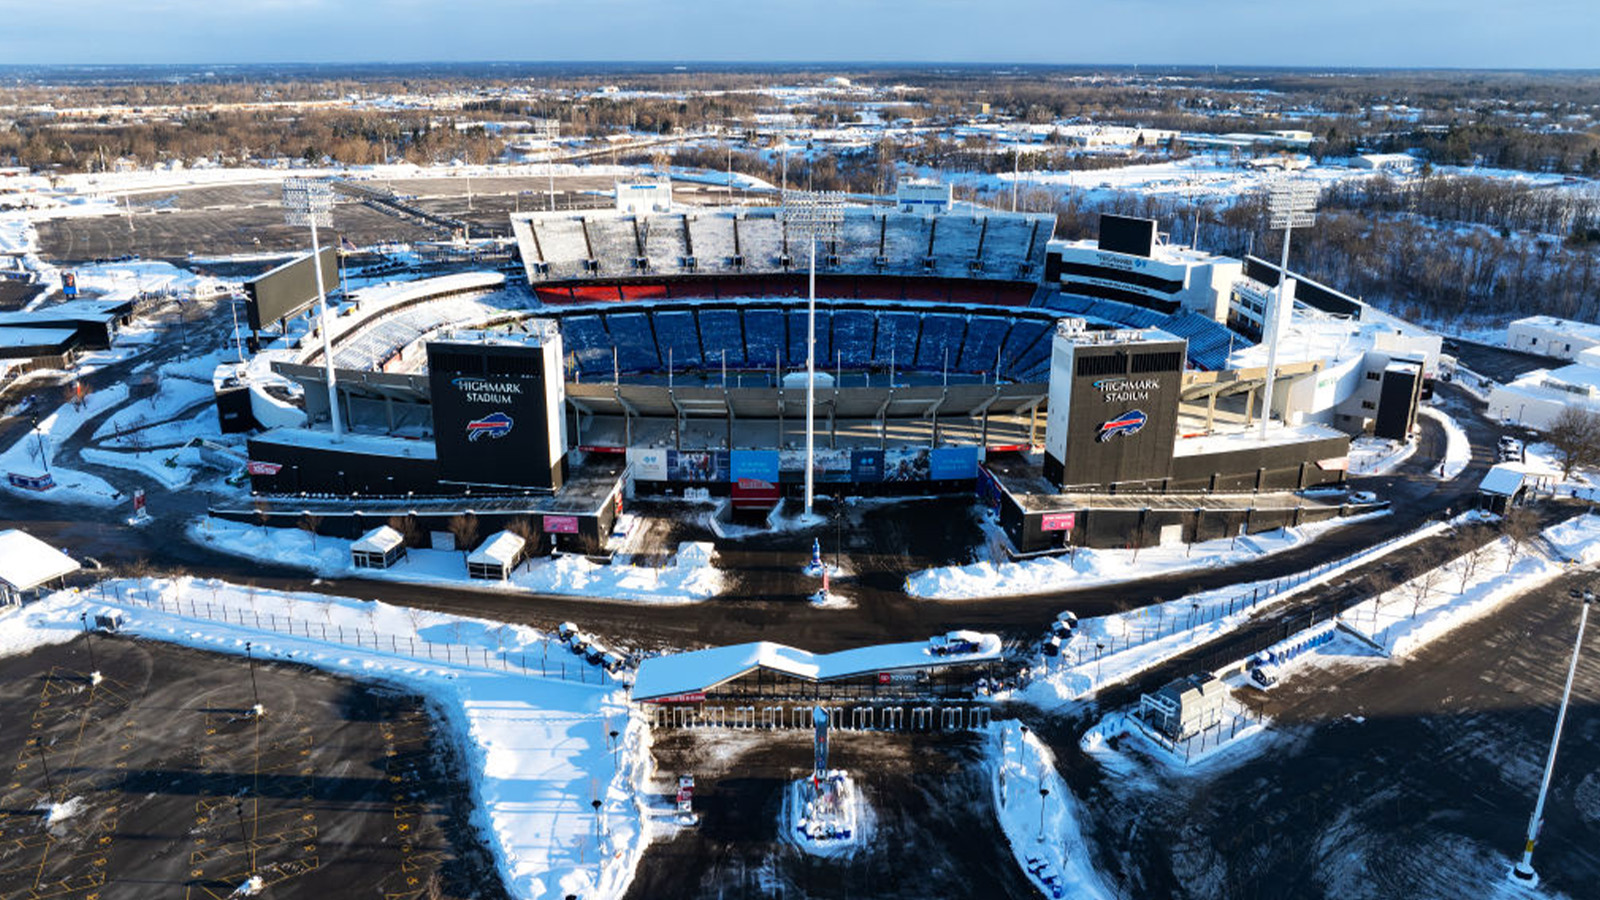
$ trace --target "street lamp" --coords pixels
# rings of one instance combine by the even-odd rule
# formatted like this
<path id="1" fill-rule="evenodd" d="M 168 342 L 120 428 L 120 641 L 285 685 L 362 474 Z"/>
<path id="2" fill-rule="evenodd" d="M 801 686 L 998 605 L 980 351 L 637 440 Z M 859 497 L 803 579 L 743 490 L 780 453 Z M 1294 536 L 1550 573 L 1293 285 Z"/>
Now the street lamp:
<path id="1" fill-rule="evenodd" d="M 812 513 L 814 496 L 814 454 L 816 247 L 818 237 L 834 237 L 843 223 L 844 198 L 841 192 L 785 192 L 780 214 L 785 230 L 785 242 L 789 233 L 797 233 L 807 238 L 809 248 L 806 417 L 806 441 L 804 511 L 808 518 Z"/>
<path id="2" fill-rule="evenodd" d="M 318 309 L 333 439 L 337 443 L 342 437 L 342 427 L 337 398 L 329 321 L 318 234 L 318 226 L 330 226 L 333 197 L 331 184 L 326 179 L 290 178 L 285 180 L 283 187 L 283 202 L 286 224 L 309 226 L 312 243 L 312 260 L 317 287 Z"/>
<path id="3" fill-rule="evenodd" d="M 251 711 L 257 718 L 264 714 L 264 708 L 260 701 L 253 659 L 252 646 L 252 642 L 246 642 L 245 646 L 249 668 L 253 695 L 255 703 Z"/>
<path id="4" fill-rule="evenodd" d="M 36 414 L 31 417 L 32 428 L 37 438 L 41 462 L 44 468 L 46 476 L 50 474 L 48 455 L 46 451 L 43 435 L 38 426 L 38 417 Z"/>
<path id="5" fill-rule="evenodd" d="M 87 623 L 87 612 L 80 613 L 80 619 L 85 637 L 85 645 L 89 655 L 92 669 L 90 679 L 92 684 L 99 684 L 102 680 L 102 676 L 97 664 L 92 644 L 91 631 Z"/>
<path id="6" fill-rule="evenodd" d="M 1570 662 L 1557 720 L 1535 806 L 1529 820 L 1528 829 L 1521 860 L 1513 867 L 1511 874 L 1512 880 L 1536 884 L 1538 877 L 1531 862 L 1534 849 L 1542 823 L 1543 811 L 1552 776 L 1560 739 L 1569 704 L 1575 673 L 1579 659 L 1588 614 L 1595 597 L 1593 590 L 1586 589 L 1580 593 L 1574 590 L 1571 595 L 1583 601 L 1577 635 Z"/>
<path id="7" fill-rule="evenodd" d="M 1278 345 L 1287 291 L 1287 269 L 1292 229 L 1312 226 L 1315 220 L 1314 208 L 1319 189 L 1312 183 L 1285 178 L 1270 189 L 1268 201 L 1270 216 L 1270 229 L 1283 229 L 1284 235 L 1277 293 L 1271 299 L 1264 330 L 1268 341 L 1268 356 L 1265 383 L 1262 396 L 1261 439 L 1266 439 L 1271 414 Z"/>
<path id="8" fill-rule="evenodd" d="M 1045 833 L 1044 829 L 1045 823 L 1045 803 L 1050 791 L 1047 787 L 1040 786 L 1039 791 L 1041 800 L 1040 807 L 1040 828 L 1038 841 L 1042 843 L 1045 838 Z"/>

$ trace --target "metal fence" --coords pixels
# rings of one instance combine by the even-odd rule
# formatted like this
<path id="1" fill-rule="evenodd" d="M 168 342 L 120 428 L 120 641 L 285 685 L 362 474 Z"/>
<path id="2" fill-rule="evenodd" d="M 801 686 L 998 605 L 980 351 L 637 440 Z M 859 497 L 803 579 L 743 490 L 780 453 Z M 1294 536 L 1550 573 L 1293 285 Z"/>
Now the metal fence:
<path id="1" fill-rule="evenodd" d="M 888 731 L 949 732 L 986 729 L 991 719 L 990 707 L 983 704 L 955 705 L 860 705 L 822 706 L 829 714 L 832 729 L 842 731 Z M 813 728 L 814 707 L 806 705 L 691 705 L 645 704 L 647 719 L 652 727 L 665 728 L 790 729 L 803 730 Z"/>
<path id="2" fill-rule="evenodd" d="M 298 617 L 275 611 L 266 612 L 193 596 L 167 597 L 164 593 L 137 586 L 100 582 L 97 587 L 98 597 L 106 603 L 157 610 L 172 615 L 207 620 L 287 636 L 443 664 L 600 685 L 619 683 L 608 671 L 568 654 L 564 645 L 546 642 L 546 652 L 534 653 L 450 642 L 428 641 L 414 632 L 401 634 Z M 547 652 L 552 647 L 559 652 L 553 656 Z"/>

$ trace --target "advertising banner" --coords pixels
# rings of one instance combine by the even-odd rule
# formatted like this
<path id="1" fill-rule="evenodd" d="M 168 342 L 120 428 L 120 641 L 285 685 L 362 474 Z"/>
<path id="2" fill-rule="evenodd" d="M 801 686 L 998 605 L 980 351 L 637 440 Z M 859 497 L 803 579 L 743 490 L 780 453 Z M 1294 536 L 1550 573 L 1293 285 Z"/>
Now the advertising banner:
<path id="1" fill-rule="evenodd" d="M 672 481 L 705 483 L 726 482 L 730 481 L 730 457 L 728 451 L 667 451 L 667 480 Z"/>
<path id="2" fill-rule="evenodd" d="M 973 479 L 977 477 L 978 449 L 975 445 L 968 447 L 949 447 L 932 449 L 930 456 L 930 477 L 936 481 Z"/>
<path id="3" fill-rule="evenodd" d="M 852 464 L 851 451 L 847 450 L 818 447 L 814 449 L 815 470 L 813 479 L 817 482 L 847 482 L 852 480 Z M 792 473 L 803 479 L 805 468 L 805 450 L 782 450 L 780 454 L 780 467 L 783 472 Z"/>
<path id="4" fill-rule="evenodd" d="M 543 533 L 556 534 L 579 534 L 579 521 L 577 516 L 557 515 L 543 515 Z"/>
<path id="5" fill-rule="evenodd" d="M 429 343 L 430 392 L 440 480 L 459 483 L 549 487 L 553 486 L 551 431 L 550 406 L 543 374 L 543 349 L 536 346 L 463 346 Z"/>
<path id="6" fill-rule="evenodd" d="M 851 453 L 851 481 L 858 483 L 871 483 L 883 481 L 884 472 L 884 461 L 883 450 L 856 450 Z"/>
<path id="7" fill-rule="evenodd" d="M 744 479 L 748 479 L 776 484 L 780 477 L 780 453 L 775 450 L 733 450 L 731 454 L 731 479 L 736 482 Z"/>
<path id="8" fill-rule="evenodd" d="M 929 448 L 923 447 L 917 448 L 895 448 L 884 451 L 884 465 L 883 482 L 903 482 L 928 481 L 931 476 L 931 461 Z"/>
<path id="9" fill-rule="evenodd" d="M 1042 517 L 1041 526 L 1042 531 L 1071 531 L 1075 526 L 1075 512 L 1047 514 Z"/>
<path id="10" fill-rule="evenodd" d="M 626 453 L 628 464 L 632 470 L 635 480 L 665 482 L 668 478 L 668 450 L 655 448 L 629 448 Z"/>

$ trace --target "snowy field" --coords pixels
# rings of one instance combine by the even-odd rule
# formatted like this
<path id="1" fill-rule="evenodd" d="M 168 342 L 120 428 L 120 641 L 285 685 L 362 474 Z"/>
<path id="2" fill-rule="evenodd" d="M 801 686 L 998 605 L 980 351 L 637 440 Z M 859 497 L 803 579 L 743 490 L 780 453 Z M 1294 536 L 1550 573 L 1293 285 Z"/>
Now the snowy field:
<path id="1" fill-rule="evenodd" d="M 531 558 L 518 567 L 507 583 L 467 578 L 464 552 L 411 548 L 406 559 L 389 569 L 358 568 L 351 564 L 350 540 L 318 536 L 299 529 L 269 528 L 208 518 L 195 521 L 186 531 L 191 540 L 228 554 L 302 568 L 325 577 L 356 577 L 474 589 L 579 596 L 647 603 L 682 604 L 702 601 L 719 594 L 723 587 L 723 576 L 713 563 L 711 544 L 687 543 L 662 567 L 596 564 L 579 555 Z"/>
<path id="2" fill-rule="evenodd" d="M 936 600 L 966 600 L 1060 591 L 1161 576 L 1188 570 L 1218 568 L 1247 562 L 1300 545 L 1338 527 L 1367 520 L 1371 516 L 1357 516 L 1238 537 L 1187 544 L 1174 544 L 1137 550 L 1080 548 L 1066 555 L 1005 562 L 982 561 L 965 565 L 932 568 L 911 574 L 906 580 L 905 592 L 912 597 Z"/>
<path id="3" fill-rule="evenodd" d="M 56 461 L 61 445 L 79 430 L 90 419 L 126 401 L 128 396 L 127 385 L 118 385 L 104 389 L 86 393 L 82 405 L 66 403 L 50 414 L 39 419 L 36 430 L 21 431 L 17 440 L 0 454 L 0 471 L 38 476 L 48 471 L 55 483 L 53 488 L 40 492 L 19 488 L 7 481 L 0 481 L 0 486 L 15 495 L 61 502 L 73 502 L 96 506 L 110 506 L 120 501 L 123 495 L 121 491 L 97 476 L 62 467 Z"/>
<path id="4" fill-rule="evenodd" d="M 1413 455 L 1416 448 L 1415 442 L 1404 442 L 1369 436 L 1362 436 L 1351 440 L 1349 458 L 1349 476 L 1377 476 L 1391 472 Z"/>
<path id="5" fill-rule="evenodd" d="M 20 653 L 38 645 L 68 641 L 81 634 L 78 614 L 114 610 L 125 616 L 125 633 L 217 652 L 240 654 L 249 640 L 257 657 L 287 660 L 350 676 L 393 684 L 426 696 L 467 762 L 479 827 L 513 897 L 558 900 L 565 897 L 614 898 L 624 893 L 653 827 L 651 819 L 671 812 L 652 809 L 636 790 L 650 768 L 648 729 L 630 713 L 624 690 L 612 681 L 583 683 L 524 671 L 512 661 L 565 650 L 550 636 L 525 627 L 319 595 L 284 593 L 185 578 L 110 583 L 93 592 L 64 591 L 0 618 L 0 653 Z M 455 647 L 451 661 L 404 652 L 418 642 Z M 602 801 L 598 838 L 592 798 Z M 323 634 L 346 633 L 346 643 L 321 639 Z M 617 747 L 609 746 L 611 729 L 621 732 Z"/>

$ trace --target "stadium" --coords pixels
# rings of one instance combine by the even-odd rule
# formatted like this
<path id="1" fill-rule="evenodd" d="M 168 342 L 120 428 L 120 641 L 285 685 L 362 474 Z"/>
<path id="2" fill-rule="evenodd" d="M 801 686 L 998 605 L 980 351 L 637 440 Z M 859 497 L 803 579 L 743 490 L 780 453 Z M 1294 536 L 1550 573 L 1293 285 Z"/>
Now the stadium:
<path id="1" fill-rule="evenodd" d="M 625 494 L 729 498 L 722 515 L 758 517 L 805 491 L 810 245 L 781 206 L 676 207 L 663 185 L 617 185 L 615 209 L 515 214 L 511 221 L 521 266 L 370 287 L 342 299 L 325 341 L 310 315 L 312 261 L 294 262 L 250 284 L 254 357 L 217 372 L 218 407 L 226 428 L 250 431 L 251 497 L 214 506 L 217 516 L 283 523 L 312 514 L 352 534 L 402 515 L 429 530 L 466 511 L 500 524 L 522 518 L 539 524 L 540 545 L 602 554 Z M 1272 439 L 1248 443 L 1265 368 L 1231 367 L 1230 356 L 1252 343 L 1227 325 L 1229 303 L 1129 303 L 1151 279 L 1124 267 L 1130 287 L 1113 300 L 1063 288 L 1052 217 L 956 206 L 945 192 L 931 207 L 919 189 L 894 206 L 845 206 L 815 247 L 815 449 L 811 471 L 818 493 L 847 496 L 976 492 L 995 507 L 1015 552 L 1220 536 L 1348 514 L 1357 507 L 1303 490 L 1342 481 L 1349 435 L 1276 404 Z M 1286 361 L 1274 374 L 1289 385 L 1315 378 L 1324 361 Z"/>

